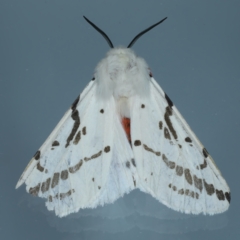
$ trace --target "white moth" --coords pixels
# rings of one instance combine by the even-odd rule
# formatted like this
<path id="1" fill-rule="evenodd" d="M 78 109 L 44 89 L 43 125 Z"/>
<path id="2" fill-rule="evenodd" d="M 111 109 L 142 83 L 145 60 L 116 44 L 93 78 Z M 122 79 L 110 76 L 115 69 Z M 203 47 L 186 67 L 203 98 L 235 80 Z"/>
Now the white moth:
<path id="1" fill-rule="evenodd" d="M 49 210 L 55 210 L 56 215 L 61 217 L 77 211 L 82 208 L 92 208 L 112 202 L 132 190 L 137 188 L 144 192 L 149 194 L 170 208 L 185 213 L 200 214 L 213 214 L 220 213 L 228 209 L 230 201 L 230 189 L 213 160 L 166 94 L 153 78 L 148 66 L 143 59 L 135 55 L 130 48 L 140 36 L 165 20 L 165 18 L 137 35 L 127 48 L 114 48 L 106 34 L 91 22 L 85 18 L 91 25 L 103 35 L 112 48 L 104 59 L 97 65 L 93 79 L 75 101 L 56 127 L 29 163 L 18 182 L 16 188 L 20 187 L 25 181 L 28 193 L 47 199 L 46 205 Z"/>

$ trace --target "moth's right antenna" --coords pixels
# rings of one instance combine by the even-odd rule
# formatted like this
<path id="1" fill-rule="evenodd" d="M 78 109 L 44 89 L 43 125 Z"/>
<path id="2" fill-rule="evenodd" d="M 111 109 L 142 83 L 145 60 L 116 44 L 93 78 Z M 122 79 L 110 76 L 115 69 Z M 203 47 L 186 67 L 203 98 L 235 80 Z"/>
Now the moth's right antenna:
<path id="1" fill-rule="evenodd" d="M 153 25 L 141 32 L 135 37 L 134 38 L 130 43 L 127 48 L 131 48 L 133 45 L 138 39 L 139 38 L 144 34 L 153 28 L 161 23 L 168 18 L 166 16 L 165 18 Z"/>
<path id="2" fill-rule="evenodd" d="M 100 33 L 101 33 L 101 34 L 105 39 L 108 43 L 111 48 L 115 48 L 114 47 L 111 41 L 107 35 L 93 23 L 88 19 L 84 16 L 83 16 L 86 21 L 92 26 Z"/>

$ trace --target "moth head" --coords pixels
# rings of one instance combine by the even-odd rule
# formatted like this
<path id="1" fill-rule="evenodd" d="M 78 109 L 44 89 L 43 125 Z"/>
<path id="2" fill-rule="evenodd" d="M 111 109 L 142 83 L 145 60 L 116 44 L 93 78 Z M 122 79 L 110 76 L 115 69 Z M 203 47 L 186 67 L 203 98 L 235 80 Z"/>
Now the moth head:
<path id="1" fill-rule="evenodd" d="M 145 61 L 141 58 L 135 55 L 135 53 L 130 49 L 137 40 L 144 34 L 149 31 L 156 26 L 163 22 L 167 18 L 165 18 L 149 27 L 143 31 L 136 35 L 127 47 L 120 47 L 114 48 L 112 43 L 108 36 L 104 32 L 88 19 L 84 15 L 84 19 L 95 29 L 103 36 L 111 48 L 104 59 L 98 64 L 95 70 L 95 76 L 98 87 L 99 96 L 109 99 L 108 98 L 113 95 L 116 99 L 121 98 L 129 98 L 135 95 L 139 95 L 143 96 L 148 94 L 148 89 L 149 69 Z"/>

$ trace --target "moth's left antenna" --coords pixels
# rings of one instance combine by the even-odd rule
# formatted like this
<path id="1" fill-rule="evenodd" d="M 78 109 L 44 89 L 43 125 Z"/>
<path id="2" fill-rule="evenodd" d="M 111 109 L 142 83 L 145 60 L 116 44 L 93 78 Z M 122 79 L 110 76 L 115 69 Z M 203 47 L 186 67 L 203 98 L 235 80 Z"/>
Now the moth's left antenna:
<path id="1" fill-rule="evenodd" d="M 111 41 L 107 35 L 93 23 L 88 19 L 84 16 L 83 16 L 86 21 L 100 33 L 105 39 L 108 43 L 111 48 L 115 48 L 114 47 Z"/>

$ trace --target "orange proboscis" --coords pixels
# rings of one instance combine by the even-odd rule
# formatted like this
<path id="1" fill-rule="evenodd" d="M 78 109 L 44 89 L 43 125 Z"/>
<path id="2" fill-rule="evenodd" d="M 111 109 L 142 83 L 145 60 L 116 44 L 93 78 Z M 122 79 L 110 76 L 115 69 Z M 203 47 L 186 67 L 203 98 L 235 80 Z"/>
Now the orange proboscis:
<path id="1" fill-rule="evenodd" d="M 131 145 L 131 122 L 130 118 L 122 118 L 122 125 L 123 127 L 129 142 Z"/>

